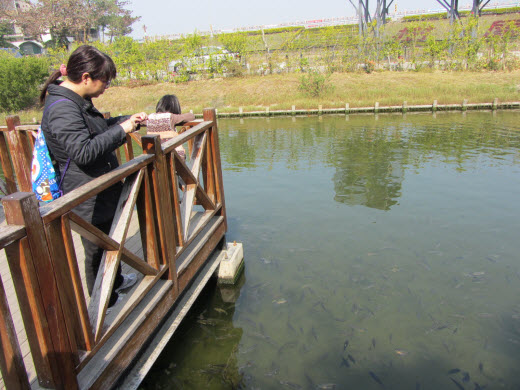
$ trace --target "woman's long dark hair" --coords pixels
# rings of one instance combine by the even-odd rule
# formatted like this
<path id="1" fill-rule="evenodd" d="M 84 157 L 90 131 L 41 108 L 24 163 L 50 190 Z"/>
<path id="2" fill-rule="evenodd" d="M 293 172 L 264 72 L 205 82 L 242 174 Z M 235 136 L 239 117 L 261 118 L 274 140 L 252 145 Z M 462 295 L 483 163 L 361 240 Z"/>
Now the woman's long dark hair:
<path id="1" fill-rule="evenodd" d="M 165 95 L 161 98 L 157 104 L 156 108 L 156 112 L 159 113 L 164 113 L 181 114 L 181 110 L 180 103 L 178 99 L 175 95 L 171 94 L 172 95 Z"/>
<path id="2" fill-rule="evenodd" d="M 86 45 L 82 45 L 75 50 L 70 56 L 66 67 L 68 80 L 74 83 L 80 83 L 83 73 L 88 73 L 93 80 L 100 80 L 108 82 L 115 78 L 117 74 L 115 65 L 112 59 L 106 54 L 92 46 Z M 60 69 L 52 73 L 44 85 L 40 97 L 40 102 L 44 103 L 48 87 L 52 83 L 62 76 Z"/>

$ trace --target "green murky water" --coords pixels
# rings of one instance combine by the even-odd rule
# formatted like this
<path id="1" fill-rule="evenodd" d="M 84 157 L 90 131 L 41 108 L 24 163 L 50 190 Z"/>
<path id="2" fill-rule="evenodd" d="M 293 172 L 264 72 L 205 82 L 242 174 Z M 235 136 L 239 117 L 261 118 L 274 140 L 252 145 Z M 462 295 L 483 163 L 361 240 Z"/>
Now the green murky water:
<path id="1" fill-rule="evenodd" d="M 219 120 L 222 159 L 229 226 L 228 241 L 236 240 L 244 243 L 246 267 L 238 287 L 222 289 L 211 283 L 142 385 L 142 389 L 332 389 L 479 389 L 520 389 L 520 262 L 519 258 L 520 190 L 520 129 L 518 112 L 483 113 L 391 116 L 340 116 L 229 120 Z"/>

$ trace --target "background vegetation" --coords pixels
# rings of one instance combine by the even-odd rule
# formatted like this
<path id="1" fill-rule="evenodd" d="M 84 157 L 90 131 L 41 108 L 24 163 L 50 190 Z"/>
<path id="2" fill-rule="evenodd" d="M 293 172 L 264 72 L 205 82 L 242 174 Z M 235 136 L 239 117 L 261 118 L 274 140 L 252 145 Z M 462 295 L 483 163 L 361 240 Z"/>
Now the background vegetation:
<path id="1" fill-rule="evenodd" d="M 222 111 L 235 111 L 241 106 L 245 109 L 289 109 L 294 104 L 301 108 L 314 107 L 321 103 L 325 107 L 341 107 L 348 101 L 352 106 L 373 105 L 376 100 L 382 104 L 401 104 L 404 99 L 410 104 L 430 104 L 435 98 L 441 103 L 459 102 L 466 98 L 473 102 L 490 101 L 496 97 L 503 101 L 516 99 L 517 89 L 515 77 L 520 66 L 519 48 L 520 22 L 517 11 L 509 9 L 507 14 L 502 12 L 477 18 L 466 17 L 451 26 L 447 20 L 430 20 L 428 15 L 421 20 L 390 22 L 377 34 L 371 33 L 359 37 L 357 25 L 338 26 L 308 29 L 295 27 L 204 36 L 195 32 L 176 40 L 152 38 L 139 42 L 124 36 L 115 38 L 111 43 L 90 42 L 113 57 L 118 69 L 118 77 L 101 101 L 119 91 L 115 100 L 103 108 L 116 113 L 144 109 L 151 111 L 161 94 L 174 92 L 180 95 L 185 106 L 199 113 L 204 106 L 213 106 Z M 199 65 L 173 72 L 169 64 L 173 61 L 185 61 L 200 56 L 204 46 L 220 46 L 235 54 L 232 58 L 211 57 Z M 67 50 L 59 48 L 49 49 L 47 57 L 40 59 L 41 64 L 48 64 L 48 72 L 65 62 L 78 43 Z M 0 111 L 11 112 L 35 103 L 36 93 L 33 100 L 23 98 L 23 105 L 0 104 Z M 25 80 L 10 85 L 0 81 L 0 90 L 15 88 L 11 96 L 16 96 Z M 28 90 L 34 91 L 40 82 L 36 76 Z M 38 111 L 29 109 L 28 115 L 38 117 Z"/>

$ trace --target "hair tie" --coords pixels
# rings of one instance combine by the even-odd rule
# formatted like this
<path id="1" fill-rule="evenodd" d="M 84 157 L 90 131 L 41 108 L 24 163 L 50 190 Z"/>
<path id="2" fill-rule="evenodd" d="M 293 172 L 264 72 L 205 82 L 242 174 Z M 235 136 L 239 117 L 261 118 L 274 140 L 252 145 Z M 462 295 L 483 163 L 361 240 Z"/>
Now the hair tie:
<path id="1" fill-rule="evenodd" d="M 60 68 L 59 69 L 61 73 L 62 76 L 67 76 L 67 69 L 65 64 L 61 64 Z"/>

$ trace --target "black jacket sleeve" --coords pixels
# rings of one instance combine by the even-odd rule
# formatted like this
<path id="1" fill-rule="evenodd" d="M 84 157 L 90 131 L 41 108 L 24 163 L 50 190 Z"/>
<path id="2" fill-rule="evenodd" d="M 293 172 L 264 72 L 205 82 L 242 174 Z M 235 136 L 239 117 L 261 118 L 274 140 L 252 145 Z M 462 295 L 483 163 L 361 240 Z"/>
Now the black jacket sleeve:
<path id="1" fill-rule="evenodd" d="M 97 132 L 89 128 L 87 120 L 74 102 L 55 105 L 49 114 L 48 125 L 51 130 L 52 135 L 58 144 L 62 145 L 68 155 L 77 165 L 88 165 L 94 163 L 100 156 L 113 151 L 124 143 L 126 139 L 126 134 L 121 125 L 117 124 L 113 125 L 103 132 Z"/>

